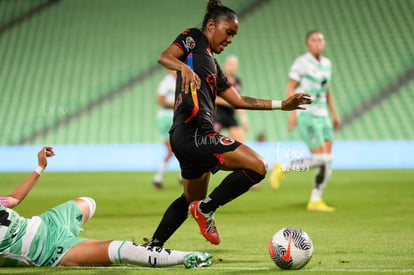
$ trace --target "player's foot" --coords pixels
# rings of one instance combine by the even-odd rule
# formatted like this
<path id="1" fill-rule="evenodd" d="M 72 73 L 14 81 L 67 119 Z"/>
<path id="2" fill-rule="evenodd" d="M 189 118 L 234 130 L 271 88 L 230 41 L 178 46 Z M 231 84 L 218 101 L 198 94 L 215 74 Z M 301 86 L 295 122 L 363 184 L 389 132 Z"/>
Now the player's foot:
<path id="1" fill-rule="evenodd" d="M 249 190 L 252 191 L 260 191 L 261 190 L 261 186 L 258 184 L 254 184 L 256 185 L 251 186 Z"/>
<path id="2" fill-rule="evenodd" d="M 208 253 L 200 252 L 193 252 L 185 256 L 184 261 L 184 266 L 187 268 L 196 268 L 210 266 L 212 263 L 212 255 Z"/>
<path id="3" fill-rule="evenodd" d="M 273 166 L 270 177 L 270 184 L 272 189 L 275 190 L 279 189 L 280 185 L 280 182 L 284 175 L 282 164 L 277 163 L 273 165 Z"/>
<path id="4" fill-rule="evenodd" d="M 163 243 L 162 243 L 158 240 L 153 238 L 149 239 L 147 238 L 143 238 L 144 242 L 145 243 L 141 245 L 147 247 L 147 246 L 156 247 L 163 247 Z"/>
<path id="5" fill-rule="evenodd" d="M 215 245 L 219 245 L 220 241 L 219 235 L 215 225 L 214 218 L 214 212 L 210 212 L 207 214 L 201 212 L 199 208 L 199 205 L 201 201 L 193 201 L 189 206 L 189 211 L 198 224 L 200 229 L 200 233 L 204 236 L 206 240 Z"/>
<path id="6" fill-rule="evenodd" d="M 162 183 L 158 181 L 153 181 L 153 184 L 156 189 L 162 189 L 163 187 Z"/>
<path id="7" fill-rule="evenodd" d="M 312 211 L 329 212 L 334 212 L 335 208 L 329 206 L 324 202 L 321 200 L 319 201 L 309 201 L 308 205 L 307 206 L 307 210 Z"/>

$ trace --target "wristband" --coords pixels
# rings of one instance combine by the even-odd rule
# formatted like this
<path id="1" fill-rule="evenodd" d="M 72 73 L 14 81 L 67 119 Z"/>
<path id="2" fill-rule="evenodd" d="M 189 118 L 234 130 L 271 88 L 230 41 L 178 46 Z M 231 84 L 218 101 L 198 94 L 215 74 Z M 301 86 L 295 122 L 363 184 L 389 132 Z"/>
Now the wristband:
<path id="1" fill-rule="evenodd" d="M 271 103 L 271 108 L 274 109 L 281 109 L 282 107 L 282 101 L 276 100 L 272 100 Z"/>
<path id="2" fill-rule="evenodd" d="M 44 170 L 45 169 L 39 166 L 33 171 L 36 173 L 40 176 L 40 174 L 41 176 Z"/>

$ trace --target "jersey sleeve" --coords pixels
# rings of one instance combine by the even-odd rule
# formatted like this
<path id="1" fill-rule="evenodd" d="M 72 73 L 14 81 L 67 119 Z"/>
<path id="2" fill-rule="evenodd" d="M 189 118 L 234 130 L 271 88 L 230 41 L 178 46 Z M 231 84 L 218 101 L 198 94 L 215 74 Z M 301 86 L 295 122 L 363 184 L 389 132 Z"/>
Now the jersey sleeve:
<path id="1" fill-rule="evenodd" d="M 201 32 L 200 30 L 196 29 L 192 28 L 194 29 L 188 29 L 184 31 L 176 38 L 172 44 L 176 45 L 181 48 L 184 52 L 186 57 L 197 45 L 197 42 L 200 36 Z"/>
<path id="2" fill-rule="evenodd" d="M 231 84 L 225 76 L 223 72 L 218 64 L 216 60 L 215 61 L 217 69 L 217 74 L 216 78 L 217 84 L 217 95 L 219 95 L 226 90 L 232 86 Z"/>
<path id="3" fill-rule="evenodd" d="M 299 58 L 295 60 L 295 61 L 292 65 L 289 72 L 289 78 L 297 82 L 300 82 L 302 78 L 305 73 L 304 70 L 305 66 L 303 66 L 302 62 L 303 61 Z"/>
<path id="4" fill-rule="evenodd" d="M 0 205 L 4 206 L 5 207 L 9 207 L 9 202 L 7 197 L 1 196 L 0 197 Z"/>

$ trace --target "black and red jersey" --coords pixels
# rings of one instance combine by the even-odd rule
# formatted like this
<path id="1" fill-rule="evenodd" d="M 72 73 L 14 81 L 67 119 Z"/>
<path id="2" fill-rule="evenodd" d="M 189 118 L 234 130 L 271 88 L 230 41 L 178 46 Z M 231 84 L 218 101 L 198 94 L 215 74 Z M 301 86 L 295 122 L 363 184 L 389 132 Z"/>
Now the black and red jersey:
<path id="1" fill-rule="evenodd" d="M 179 35 L 173 43 L 179 47 L 184 51 L 184 55 L 180 60 L 190 66 L 199 77 L 201 81 L 201 87 L 195 94 L 190 92 L 186 94 L 181 91 L 181 87 L 182 79 L 181 72 L 177 72 L 177 82 L 175 95 L 174 116 L 173 124 L 171 130 L 182 124 L 188 124 L 194 127 L 207 128 L 214 129 L 215 103 L 216 95 L 220 95 L 224 91 L 231 87 L 231 86 L 214 57 L 207 38 L 199 29 L 192 28 L 186 30 Z"/>

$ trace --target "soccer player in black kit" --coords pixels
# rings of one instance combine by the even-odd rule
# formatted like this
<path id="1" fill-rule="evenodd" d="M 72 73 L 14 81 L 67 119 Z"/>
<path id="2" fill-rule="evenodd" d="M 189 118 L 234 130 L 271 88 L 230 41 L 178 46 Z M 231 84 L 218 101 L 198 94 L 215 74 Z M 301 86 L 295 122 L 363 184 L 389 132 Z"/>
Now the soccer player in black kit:
<path id="1" fill-rule="evenodd" d="M 181 33 L 169 47 L 161 53 L 158 62 L 168 69 L 177 71 L 177 80 L 173 124 L 170 130 L 170 140 L 172 149 L 180 164 L 183 181 L 184 193 L 169 206 L 148 245 L 161 247 L 187 218 L 189 211 L 198 223 L 202 235 L 211 243 L 216 245 L 221 242 L 215 224 L 213 216 L 216 209 L 246 192 L 253 185 L 259 182 L 265 177 L 267 170 L 267 164 L 265 160 L 249 147 L 232 139 L 221 135 L 214 131 L 215 96 L 219 95 L 236 108 L 245 109 L 264 110 L 279 109 L 286 110 L 305 109 L 300 105 L 312 103 L 306 94 L 297 93 L 283 101 L 258 99 L 240 95 L 227 80 L 213 55 L 222 52 L 227 45 L 231 43 L 238 30 L 238 19 L 236 13 L 228 7 L 223 6 L 219 0 L 210 0 L 207 5 L 207 12 L 204 17 L 201 30 L 196 28 L 188 29 Z M 226 170 L 233 171 L 206 198 L 210 176 L 219 170 Z"/>

